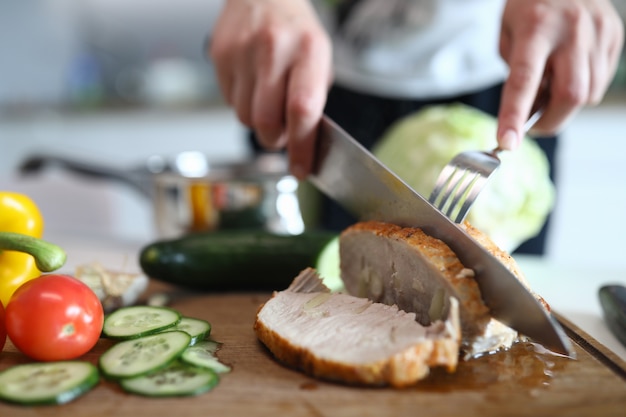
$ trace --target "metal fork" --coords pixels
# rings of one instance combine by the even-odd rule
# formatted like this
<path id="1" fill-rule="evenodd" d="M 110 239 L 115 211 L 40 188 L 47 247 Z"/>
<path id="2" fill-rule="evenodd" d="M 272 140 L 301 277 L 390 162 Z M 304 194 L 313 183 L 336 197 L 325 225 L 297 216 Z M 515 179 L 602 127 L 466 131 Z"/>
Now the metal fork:
<path id="1" fill-rule="evenodd" d="M 461 223 L 465 218 L 470 208 L 494 171 L 499 167 L 501 162 L 498 155 L 502 149 L 497 147 L 491 151 L 465 151 L 455 156 L 442 170 L 437 180 L 434 188 L 429 198 L 429 202 L 435 206 L 456 223 Z M 543 114 L 543 107 L 539 107 L 529 118 L 524 126 L 525 134 L 530 130 Z"/>

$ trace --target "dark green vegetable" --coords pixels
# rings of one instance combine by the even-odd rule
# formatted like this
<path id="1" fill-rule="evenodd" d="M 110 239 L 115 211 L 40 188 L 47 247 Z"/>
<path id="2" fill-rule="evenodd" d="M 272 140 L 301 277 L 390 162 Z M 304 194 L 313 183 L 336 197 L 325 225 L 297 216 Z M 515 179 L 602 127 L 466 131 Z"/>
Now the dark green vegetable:
<path id="1" fill-rule="evenodd" d="M 607 285 L 600 288 L 599 293 L 600 302 L 604 313 L 605 320 L 609 328 L 622 344 L 626 347 L 626 287 L 619 285 Z"/>
<path id="2" fill-rule="evenodd" d="M 297 235 L 280 235 L 258 230 L 252 231 L 220 231 L 188 235 L 178 239 L 158 241 L 143 248 L 140 254 L 140 264 L 145 274 L 154 279 L 202 290 L 277 290 L 286 288 L 300 271 L 308 267 L 314 267 L 319 254 L 328 242 L 337 236 L 337 232 L 323 231 L 310 231 Z"/>

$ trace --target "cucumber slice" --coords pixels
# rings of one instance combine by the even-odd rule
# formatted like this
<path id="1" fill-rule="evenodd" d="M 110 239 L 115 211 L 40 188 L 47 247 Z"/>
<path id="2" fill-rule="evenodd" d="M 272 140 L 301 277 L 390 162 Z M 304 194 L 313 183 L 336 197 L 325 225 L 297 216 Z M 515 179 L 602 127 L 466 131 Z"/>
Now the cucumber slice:
<path id="1" fill-rule="evenodd" d="M 82 395 L 93 388 L 99 381 L 98 369 L 90 363 L 81 361 L 60 361 L 58 362 L 45 362 L 31 363 L 13 366 L 0 373 L 0 399 L 8 402 L 25 405 L 38 405 L 61 404 L 71 401 Z"/>
<path id="2" fill-rule="evenodd" d="M 130 339 L 148 335 L 163 331 L 177 324 L 181 319 L 181 314 L 175 310 L 165 307 L 143 306 L 131 306 L 118 309 L 105 318 L 103 326 L 103 335 L 110 338 L 117 339 Z"/>
<path id="3" fill-rule="evenodd" d="M 190 345 L 193 345 L 200 341 L 204 339 L 210 334 L 211 328 L 211 324 L 207 321 L 200 319 L 193 318 L 189 317 L 182 317 L 180 321 L 176 325 L 166 330 L 178 330 L 183 331 L 187 333 L 191 336 L 191 340 Z"/>
<path id="4" fill-rule="evenodd" d="M 170 331 L 122 341 L 114 345 L 102 354 L 99 359 L 100 369 L 105 376 L 112 379 L 129 378 L 146 374 L 162 368 L 166 366 L 182 354 L 189 345 L 191 338 L 187 333 L 180 331 Z"/>
<path id="5" fill-rule="evenodd" d="M 209 391 L 219 382 L 219 378 L 216 373 L 209 369 L 195 367 L 180 363 L 175 363 L 167 367 L 152 373 L 143 376 L 121 380 L 120 385 L 124 390 L 128 392 L 145 396 L 158 397 L 185 396 L 197 395 Z"/>
<path id="6" fill-rule="evenodd" d="M 204 340 L 206 341 L 201 341 L 192 346 L 189 346 L 183 353 L 180 359 L 184 362 L 199 367 L 210 369 L 217 373 L 226 373 L 231 371 L 230 367 L 220 362 L 216 356 L 216 352 L 219 348 L 219 343 L 212 340 Z"/>
<path id="7" fill-rule="evenodd" d="M 221 343 L 209 338 L 205 341 L 204 342 L 201 346 L 206 352 L 214 356 L 215 356 L 217 351 L 221 349 L 222 343 Z"/>

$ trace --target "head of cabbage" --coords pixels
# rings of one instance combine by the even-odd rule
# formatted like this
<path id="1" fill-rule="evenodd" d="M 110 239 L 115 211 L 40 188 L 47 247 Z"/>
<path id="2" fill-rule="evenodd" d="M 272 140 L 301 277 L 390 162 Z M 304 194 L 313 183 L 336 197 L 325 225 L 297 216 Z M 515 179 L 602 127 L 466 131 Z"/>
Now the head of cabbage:
<path id="1" fill-rule="evenodd" d="M 427 107 L 396 122 L 387 130 L 371 151 L 388 167 L 420 194 L 426 197 L 430 195 L 439 174 L 445 165 L 458 153 L 468 150 L 490 150 L 496 147 L 497 120 L 492 116 L 465 105 L 456 103 Z M 501 166 L 492 176 L 468 213 L 466 220 L 474 226 L 488 235 L 501 248 L 511 252 L 526 240 L 537 235 L 555 203 L 555 188 L 549 177 L 549 161 L 533 139 L 526 137 L 516 151 L 500 152 Z"/>

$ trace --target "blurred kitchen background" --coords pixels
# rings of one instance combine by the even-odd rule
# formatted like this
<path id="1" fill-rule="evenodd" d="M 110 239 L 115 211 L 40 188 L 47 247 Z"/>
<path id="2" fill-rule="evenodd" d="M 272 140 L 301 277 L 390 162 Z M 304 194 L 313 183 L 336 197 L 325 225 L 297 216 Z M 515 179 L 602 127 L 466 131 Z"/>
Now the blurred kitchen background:
<path id="1" fill-rule="evenodd" d="M 122 167 L 135 167 L 152 154 L 170 155 L 187 150 L 201 150 L 217 161 L 242 159 L 248 152 L 243 129 L 230 110 L 223 105 L 213 75 L 213 67 L 203 53 L 203 41 L 210 31 L 222 4 L 221 0 L 0 0 L 0 188 L 18 189 L 33 194 L 44 211 L 49 233 L 71 233 L 139 241 L 150 239 L 154 233 L 150 201 L 129 187 L 108 181 L 93 181 L 57 169 L 35 178 L 18 178 L 16 173 L 21 162 L 29 155 L 51 153 Z M 626 211 L 626 54 L 623 54 L 619 72 L 604 103 L 581 113 L 564 132 L 558 164 L 559 194 L 546 257 L 576 265 L 587 264 L 622 268 L 626 266 L 626 223 L 621 217 Z M 625 17 L 626 0 L 614 0 Z"/>

